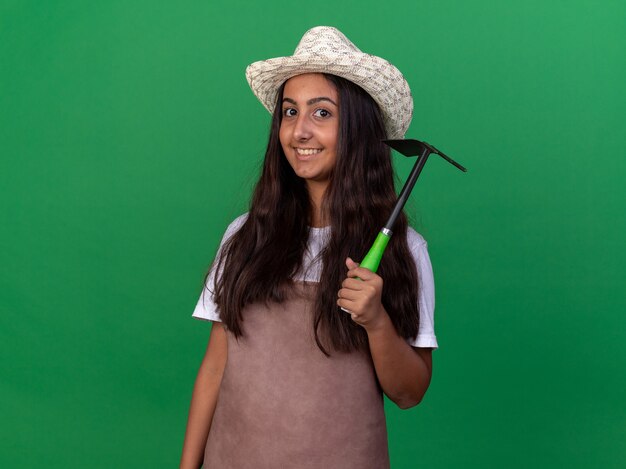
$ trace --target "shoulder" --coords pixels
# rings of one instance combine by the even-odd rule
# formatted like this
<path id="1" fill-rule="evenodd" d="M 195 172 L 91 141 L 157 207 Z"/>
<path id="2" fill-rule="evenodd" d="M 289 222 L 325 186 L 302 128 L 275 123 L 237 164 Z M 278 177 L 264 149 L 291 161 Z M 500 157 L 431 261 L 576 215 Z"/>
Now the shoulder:
<path id="1" fill-rule="evenodd" d="M 427 243 L 423 236 L 416 231 L 416 230 L 409 226 L 407 230 L 407 243 L 410 250 L 414 253 L 427 248 Z"/>
<path id="2" fill-rule="evenodd" d="M 228 238 L 235 234 L 244 224 L 248 217 L 248 212 L 246 212 L 239 216 L 232 221 L 228 226 L 224 235 L 224 238 Z"/>
<path id="3" fill-rule="evenodd" d="M 224 245 L 232 236 L 238 232 L 245 222 L 248 216 L 248 211 L 233 220 L 228 226 L 222 237 L 220 244 L 220 250 Z"/>
<path id="4" fill-rule="evenodd" d="M 432 268 L 430 262 L 430 257 L 428 251 L 428 246 L 427 242 L 422 235 L 415 231 L 412 227 L 408 227 L 407 232 L 407 243 L 411 254 L 418 270 L 418 274 L 423 275 L 425 271 L 430 271 Z"/>

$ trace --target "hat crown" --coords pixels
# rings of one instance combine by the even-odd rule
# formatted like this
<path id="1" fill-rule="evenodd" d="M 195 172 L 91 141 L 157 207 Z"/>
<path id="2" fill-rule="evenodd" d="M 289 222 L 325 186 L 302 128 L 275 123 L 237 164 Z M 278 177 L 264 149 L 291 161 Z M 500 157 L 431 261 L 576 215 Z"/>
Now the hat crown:
<path id="1" fill-rule="evenodd" d="M 278 90 L 291 77 L 306 73 L 323 73 L 341 77 L 359 86 L 373 98 L 382 111 L 387 137 L 391 139 L 403 137 L 411 121 L 413 110 L 413 101 L 410 89 L 401 72 L 387 60 L 361 51 L 342 33 L 334 27 L 318 26 L 307 31 L 300 40 L 293 55 L 288 57 L 279 57 L 255 62 L 246 67 L 246 77 L 254 93 L 269 112 L 273 113 L 277 105 Z"/>
<path id="2" fill-rule="evenodd" d="M 337 29 L 333 27 L 319 26 L 309 30 L 303 35 L 294 52 L 296 56 L 315 54 L 326 55 L 340 55 L 347 54 L 362 53 L 346 36 Z"/>

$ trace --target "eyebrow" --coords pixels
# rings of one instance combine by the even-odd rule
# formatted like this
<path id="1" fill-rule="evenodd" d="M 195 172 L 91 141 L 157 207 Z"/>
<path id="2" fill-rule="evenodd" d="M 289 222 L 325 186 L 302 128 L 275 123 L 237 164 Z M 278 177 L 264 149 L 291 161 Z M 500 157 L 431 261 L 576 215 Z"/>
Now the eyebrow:
<path id="1" fill-rule="evenodd" d="M 319 97 L 313 98 L 311 99 L 306 102 L 307 105 L 312 105 L 322 101 L 327 101 L 331 103 L 336 106 L 338 105 L 331 99 L 327 97 L 321 96 L 323 97 Z M 290 98 L 283 98 L 283 103 L 288 102 L 292 104 L 297 105 L 296 101 Z"/>

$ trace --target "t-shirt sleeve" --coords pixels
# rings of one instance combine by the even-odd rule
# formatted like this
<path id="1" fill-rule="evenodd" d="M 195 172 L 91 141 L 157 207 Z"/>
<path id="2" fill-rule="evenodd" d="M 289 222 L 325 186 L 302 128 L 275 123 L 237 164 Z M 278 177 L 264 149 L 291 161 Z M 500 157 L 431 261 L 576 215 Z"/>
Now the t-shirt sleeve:
<path id="1" fill-rule="evenodd" d="M 209 321 L 221 321 L 213 295 L 213 289 L 215 276 L 217 276 L 215 262 L 210 271 L 195 308 L 192 315 L 193 318 Z M 247 218 L 247 214 L 243 214 L 232 222 L 228 227 L 220 243 L 218 254 L 220 253 L 224 245 L 241 227 Z"/>
<path id="2" fill-rule="evenodd" d="M 419 306 L 419 327 L 417 336 L 413 340 L 409 340 L 410 345 L 414 347 L 430 348 L 437 349 L 438 345 L 434 329 L 435 290 L 433 272 L 427 248 L 427 244 L 423 237 L 416 232 L 411 228 L 409 228 L 408 235 L 408 244 L 414 259 L 417 270 L 419 282 L 418 298 Z"/>

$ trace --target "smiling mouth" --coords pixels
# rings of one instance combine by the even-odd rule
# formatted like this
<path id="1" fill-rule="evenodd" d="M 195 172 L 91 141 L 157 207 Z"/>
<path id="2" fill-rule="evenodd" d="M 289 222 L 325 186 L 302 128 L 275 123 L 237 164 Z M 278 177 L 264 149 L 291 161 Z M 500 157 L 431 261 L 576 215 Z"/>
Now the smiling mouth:
<path id="1" fill-rule="evenodd" d="M 294 148 L 297 154 L 301 156 L 308 156 L 316 154 L 321 152 L 323 150 L 321 149 L 308 149 L 298 148 Z"/>

